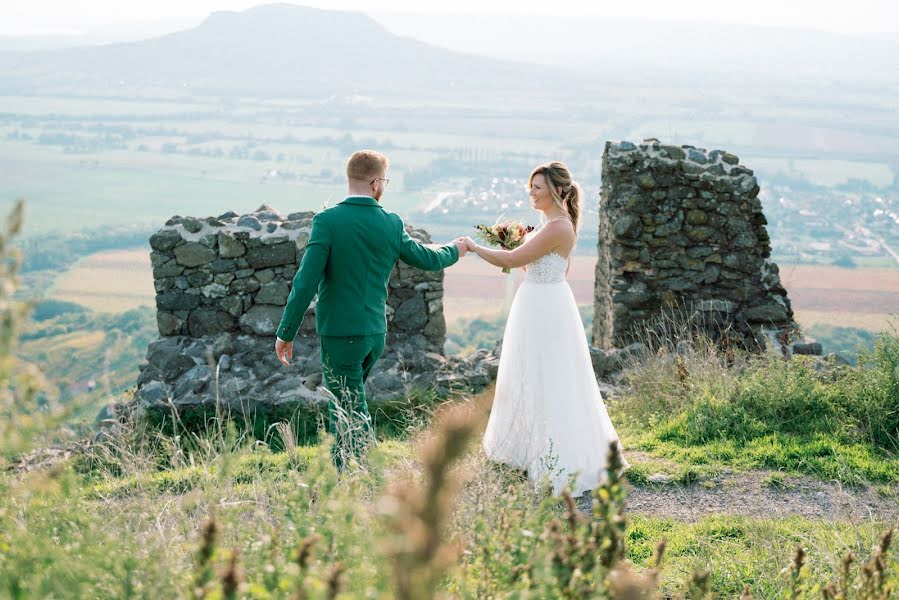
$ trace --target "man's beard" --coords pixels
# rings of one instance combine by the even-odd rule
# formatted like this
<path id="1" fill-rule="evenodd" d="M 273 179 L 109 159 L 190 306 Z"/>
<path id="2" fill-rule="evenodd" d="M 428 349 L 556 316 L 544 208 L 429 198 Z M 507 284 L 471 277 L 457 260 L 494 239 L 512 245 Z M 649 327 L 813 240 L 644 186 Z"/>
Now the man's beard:
<path id="1" fill-rule="evenodd" d="M 373 193 L 372 197 L 377 200 L 380 201 L 380 199 L 383 194 L 383 190 L 377 191 L 379 190 L 375 190 Z"/>

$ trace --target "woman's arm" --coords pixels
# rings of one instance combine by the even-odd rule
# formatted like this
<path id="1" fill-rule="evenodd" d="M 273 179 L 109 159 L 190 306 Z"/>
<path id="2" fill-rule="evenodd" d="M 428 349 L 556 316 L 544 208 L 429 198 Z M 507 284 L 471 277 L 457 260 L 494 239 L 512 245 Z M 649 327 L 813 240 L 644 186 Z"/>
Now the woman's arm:
<path id="1" fill-rule="evenodd" d="M 469 247 L 469 251 L 474 252 L 483 259 L 492 265 L 504 268 L 508 266 L 505 261 L 503 255 L 511 254 L 512 252 L 500 249 L 496 250 L 481 246 L 472 241 Z"/>
<path id="2" fill-rule="evenodd" d="M 562 240 L 565 231 L 562 227 L 547 225 L 515 250 L 494 249 L 478 245 L 472 240 L 469 245 L 470 250 L 475 252 L 483 259 L 495 266 L 506 268 L 512 268 L 523 267 L 557 247 Z"/>

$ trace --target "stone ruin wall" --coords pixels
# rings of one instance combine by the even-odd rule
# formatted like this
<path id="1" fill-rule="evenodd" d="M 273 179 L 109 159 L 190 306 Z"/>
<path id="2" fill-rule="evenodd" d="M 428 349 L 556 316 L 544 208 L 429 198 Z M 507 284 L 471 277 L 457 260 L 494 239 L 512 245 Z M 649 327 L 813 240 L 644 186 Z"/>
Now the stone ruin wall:
<path id="1" fill-rule="evenodd" d="M 185 335 L 197 338 L 227 332 L 266 336 L 274 335 L 311 230 L 312 212 L 293 213 L 285 217 L 265 205 L 253 213 L 241 216 L 231 212 L 212 218 L 202 219 L 175 217 L 150 239 L 159 331 L 162 336 Z M 442 308 L 443 273 L 418 271 L 400 263 L 391 275 L 387 314 L 390 343 L 410 343 L 410 337 L 424 351 L 443 353 L 445 326 Z M 315 335 L 314 301 L 305 316 L 299 332 L 306 337 Z M 426 232 L 408 227 L 409 234 L 424 243 L 431 243 Z"/>
<path id="2" fill-rule="evenodd" d="M 144 409 L 167 407 L 170 400 L 177 408 L 224 403 L 247 410 L 247 402 L 258 408 L 322 400 L 317 388 L 322 381 L 314 302 L 303 319 L 294 344 L 295 356 L 290 368 L 279 364 L 274 353 L 275 332 L 309 237 L 313 212 L 298 212 L 284 216 L 265 204 L 253 213 L 240 216 L 232 211 L 213 218 L 172 217 L 150 240 L 160 339 L 150 344 L 138 381 L 136 397 Z M 446 330 L 443 309 L 443 272 L 426 272 L 398 263 L 390 277 L 387 308 L 388 332 L 387 347 L 369 381 L 369 391 L 376 399 L 399 395 L 409 386 L 449 388 L 463 380 L 461 372 L 485 385 L 489 380 L 484 367 L 446 360 L 443 350 Z M 427 233 L 407 226 L 410 236 L 424 243 L 431 243 Z"/>
<path id="3" fill-rule="evenodd" d="M 599 258 L 596 269 L 592 360 L 600 379 L 619 369 L 635 328 L 674 305 L 685 307 L 716 327 L 730 327 L 747 347 L 759 348 L 776 341 L 781 330 L 795 328 L 789 300 L 770 257 L 770 244 L 754 175 L 731 153 L 647 141 L 639 146 L 628 142 L 607 143 L 602 162 L 599 233 Z M 294 343 L 295 357 L 289 368 L 281 365 L 273 354 L 274 334 L 309 235 L 313 212 L 282 215 L 266 205 L 254 212 L 243 216 L 229 212 L 214 218 L 173 217 L 150 240 L 160 338 L 150 344 L 138 381 L 136 399 L 143 410 L 225 405 L 239 410 L 276 409 L 320 402 L 321 367 L 313 306 L 307 312 Z M 388 305 L 388 346 L 366 385 L 372 402 L 402 397 L 411 389 L 478 391 L 496 377 L 500 346 L 465 357 L 444 357 L 443 272 L 429 273 L 399 263 L 390 277 Z M 425 231 L 408 228 L 410 235 L 426 243 L 431 241 Z M 819 348 L 801 352 L 820 354 Z"/>
<path id="4" fill-rule="evenodd" d="M 602 349 L 626 346 L 644 323 L 674 306 L 683 314 L 698 315 L 713 337 L 726 328 L 739 335 L 745 348 L 763 348 L 785 330 L 794 331 L 793 313 L 776 264 L 770 260 L 771 247 L 754 172 L 739 163 L 738 157 L 725 151 L 662 144 L 651 138 L 638 146 L 628 141 L 606 143 L 602 161 L 602 187 L 600 196 L 599 257 L 596 269 L 593 344 Z"/>

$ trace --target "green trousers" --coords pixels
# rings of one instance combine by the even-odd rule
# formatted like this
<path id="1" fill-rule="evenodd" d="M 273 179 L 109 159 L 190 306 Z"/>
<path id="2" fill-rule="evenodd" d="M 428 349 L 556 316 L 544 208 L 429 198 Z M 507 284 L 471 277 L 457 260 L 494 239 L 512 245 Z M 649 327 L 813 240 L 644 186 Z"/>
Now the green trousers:
<path id="1" fill-rule="evenodd" d="M 364 383 L 385 347 L 386 333 L 365 336 L 320 336 L 322 366 L 324 383 L 334 397 L 329 403 L 328 412 L 329 417 L 328 430 L 336 439 L 332 449 L 332 458 L 339 471 L 351 457 L 359 458 L 374 435 L 365 395 Z"/>

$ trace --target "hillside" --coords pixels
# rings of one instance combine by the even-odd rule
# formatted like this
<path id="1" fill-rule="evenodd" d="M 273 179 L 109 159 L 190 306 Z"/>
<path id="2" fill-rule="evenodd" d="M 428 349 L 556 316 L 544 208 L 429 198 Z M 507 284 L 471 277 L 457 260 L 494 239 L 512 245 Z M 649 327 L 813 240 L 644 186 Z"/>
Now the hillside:
<path id="1" fill-rule="evenodd" d="M 882 82 L 896 84 L 899 36 L 886 33 L 873 33 L 848 35 L 814 29 L 650 18 L 552 15 L 488 14 L 474 20 L 464 13 L 442 15 L 439 20 L 427 13 L 376 13 L 372 15 L 392 32 L 430 41 L 448 49 L 467 49 L 481 55 L 611 73 L 638 82 L 677 82 L 689 69 L 693 76 L 706 76 L 739 84 L 753 78 L 762 78 L 766 83 L 792 81 L 799 75 L 807 84 L 816 80 Z M 533 39 L 552 39 L 553 44 L 534 44 Z"/>
<path id="2" fill-rule="evenodd" d="M 30 52 L 0 52 L 0 88 L 17 93 L 78 91 L 114 93 L 157 92 L 222 95 L 239 94 L 244 96 L 299 95 L 306 97 L 339 93 L 410 92 L 446 92 L 454 89 L 485 90 L 522 86 L 530 67 L 445 50 L 390 33 L 375 20 L 361 13 L 323 10 L 285 4 L 271 4 L 236 12 L 215 12 L 196 28 L 136 42 Z"/>

